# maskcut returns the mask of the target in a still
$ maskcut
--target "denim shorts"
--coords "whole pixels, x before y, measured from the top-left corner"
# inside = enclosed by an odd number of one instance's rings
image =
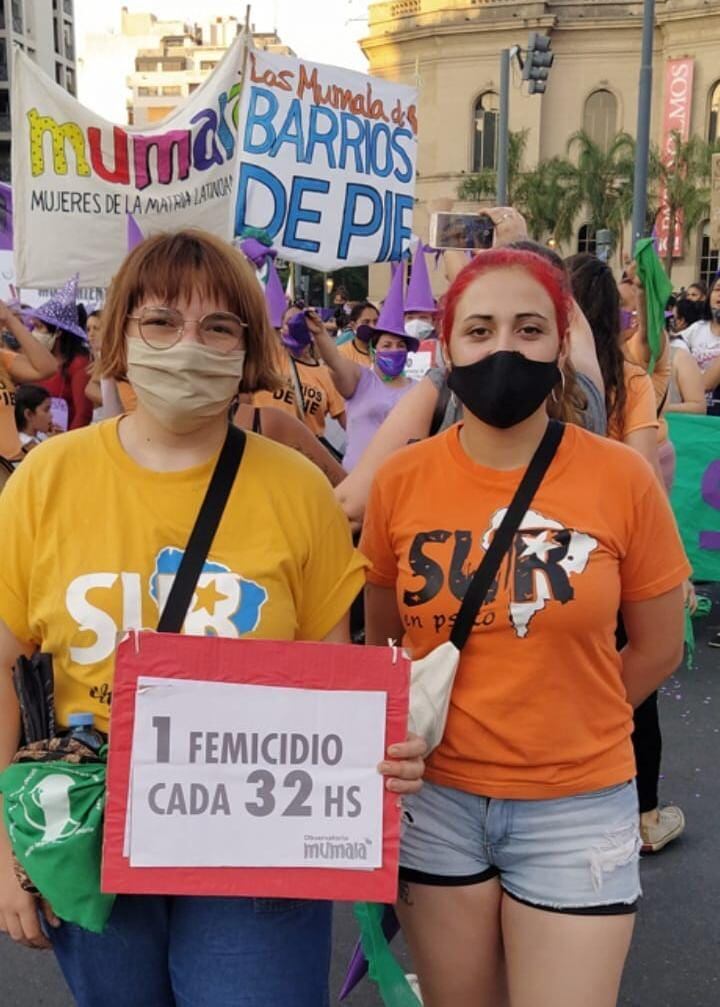
[[[609,915],[635,912],[641,892],[639,876],[639,812],[635,782],[628,782],[590,793],[558,799],[532,800],[492,799],[427,782],[419,794],[403,798],[405,812],[400,857],[401,880],[436,886],[472,885],[497,877],[505,893],[519,901],[540,909],[583,915]]]

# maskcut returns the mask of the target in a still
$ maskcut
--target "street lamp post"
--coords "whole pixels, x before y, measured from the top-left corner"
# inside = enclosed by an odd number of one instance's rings
[[[510,49],[503,49],[501,53],[500,74],[499,129],[496,206],[506,206],[508,194],[509,131],[509,92],[510,70]]]
[[[642,42],[642,51],[639,84],[635,171],[633,201],[632,234],[632,251],[637,241],[646,234],[647,192],[653,69],[652,65],[655,16],[655,0],[644,0],[644,16]]]

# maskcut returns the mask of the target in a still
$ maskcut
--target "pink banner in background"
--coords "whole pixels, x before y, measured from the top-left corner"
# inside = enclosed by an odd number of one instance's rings
[[[661,154],[665,164],[672,163],[675,147],[674,133],[678,132],[683,141],[687,141],[690,134],[690,123],[692,108],[692,97],[694,66],[694,59],[669,59],[666,64],[664,87],[662,143]],[[669,235],[669,210],[665,203],[666,189],[662,186],[660,192],[660,211],[657,220],[658,253],[662,259],[667,255]],[[683,254],[683,227],[682,214],[677,215],[673,248],[673,258],[680,258]]]

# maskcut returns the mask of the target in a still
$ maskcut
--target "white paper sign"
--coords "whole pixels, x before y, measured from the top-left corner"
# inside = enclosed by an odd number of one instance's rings
[[[382,822],[383,782],[376,769],[384,754],[386,694],[379,692],[341,692],[140,677],[137,692],[126,841],[131,867],[320,867],[370,869],[382,867]]]
[[[409,353],[405,373],[409,377],[415,380],[421,380],[433,365],[431,351],[421,351]]]
[[[240,120],[237,198],[235,232],[239,236],[249,227],[268,231],[281,258],[323,270],[401,259],[411,240],[418,130],[416,89],[384,79],[264,51],[250,51]]]

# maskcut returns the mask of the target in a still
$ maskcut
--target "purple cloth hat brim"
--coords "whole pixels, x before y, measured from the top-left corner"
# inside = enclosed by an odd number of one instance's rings
[[[71,323],[59,324],[57,318],[49,313],[44,313],[42,307],[39,307],[22,313],[23,320],[29,320],[36,319],[53,328],[69,332],[76,335],[86,342],[88,342],[88,337],[86,332],[78,325]]]
[[[418,351],[420,344],[419,340],[415,337],[409,336],[405,330],[400,331],[386,327],[368,325],[360,327],[369,330],[369,334],[364,341],[369,343],[373,340],[378,339],[381,335],[386,334],[401,338],[405,341],[409,352],[413,353]]]

